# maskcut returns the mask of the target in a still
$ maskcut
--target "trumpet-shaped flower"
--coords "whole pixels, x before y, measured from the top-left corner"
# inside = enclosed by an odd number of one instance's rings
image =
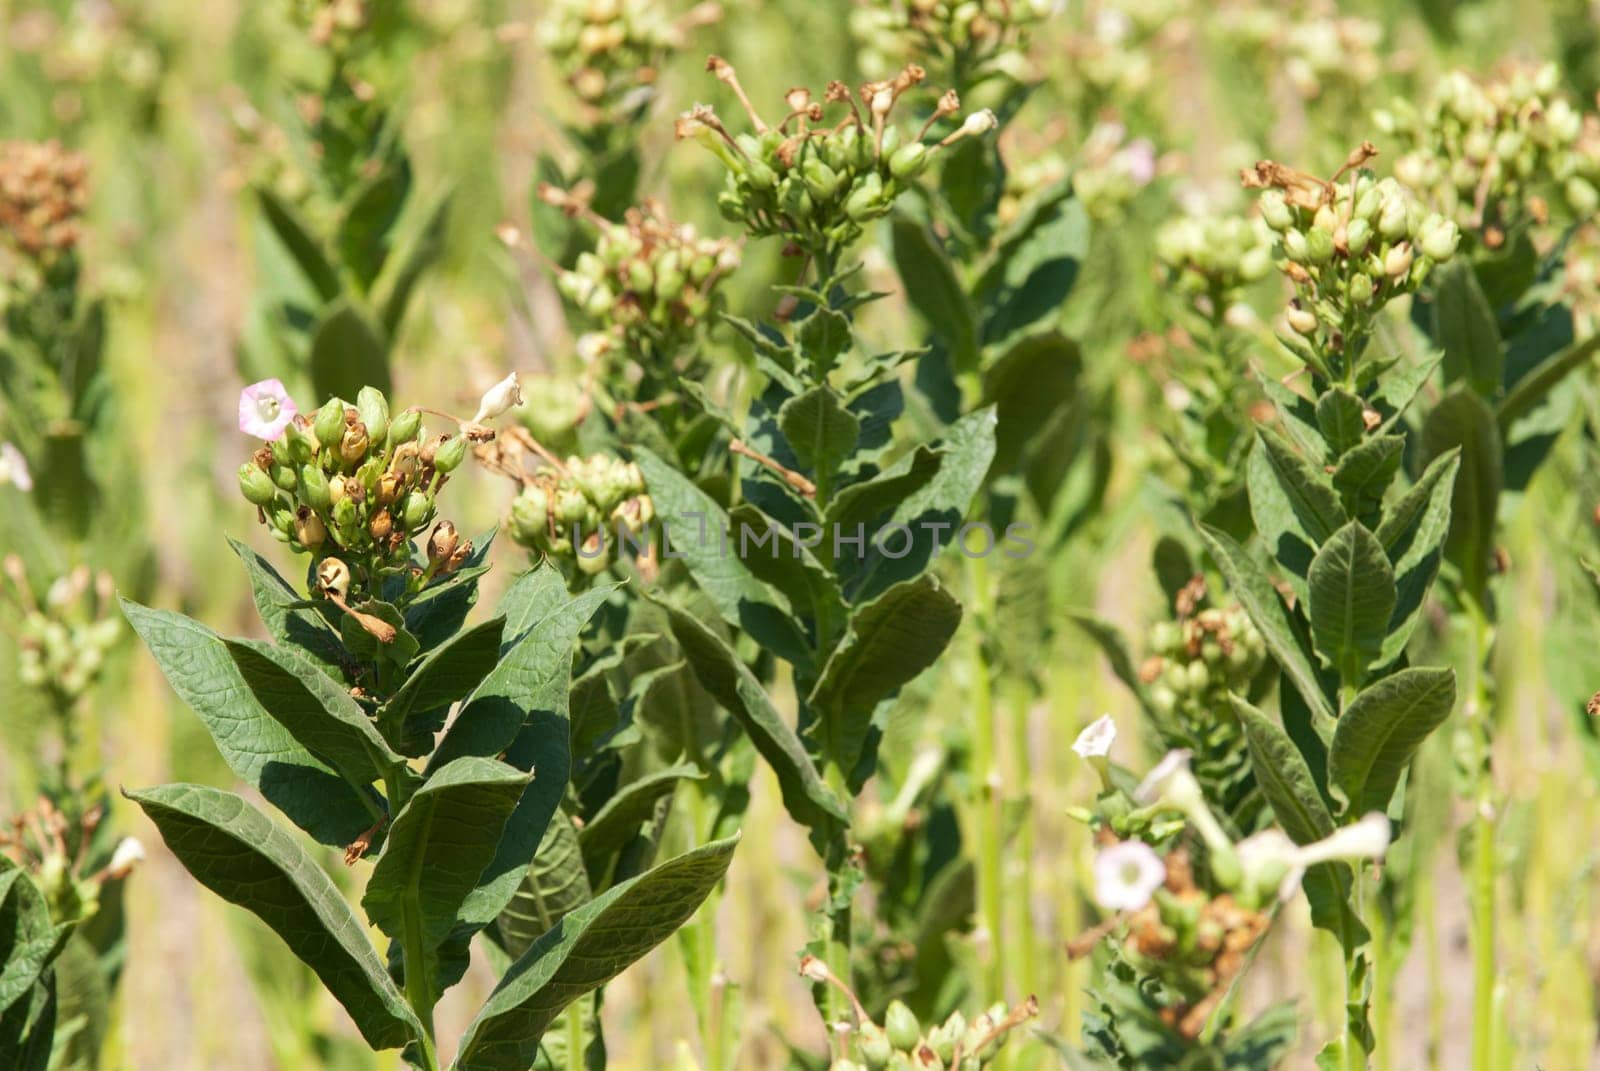
[[[522,395],[517,373],[513,372],[485,392],[480,401],[479,408],[470,423],[479,424],[496,418],[512,408],[522,403]]]
[[[239,427],[242,432],[270,442],[277,440],[299,411],[280,379],[271,378],[246,386],[241,392],[239,402]]]
[[[1300,884],[1306,869],[1315,864],[1330,861],[1353,861],[1379,858],[1385,853],[1392,837],[1388,817],[1373,811],[1351,825],[1340,828],[1324,839],[1302,846],[1296,845],[1279,829],[1266,829],[1243,840],[1236,847],[1245,885],[1259,894],[1276,885],[1276,894],[1282,901],[1291,898]]]
[[[137,864],[145,860],[146,854],[142,843],[136,838],[129,836],[123,838],[117,845],[107,869],[108,876],[115,879],[127,876]]]
[[[1097,719],[1081,732],[1072,746],[1072,750],[1085,760],[1103,759],[1108,756],[1117,734],[1116,726],[1110,715],[1106,714]]]
[[[1166,868],[1160,856],[1147,844],[1138,840],[1126,840],[1102,849],[1096,856],[1093,866],[1095,901],[1104,909],[1110,911],[1135,911],[1143,908],[1166,879]]]

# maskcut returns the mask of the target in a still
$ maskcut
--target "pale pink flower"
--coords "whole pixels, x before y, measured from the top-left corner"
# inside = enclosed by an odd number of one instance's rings
[[[271,378],[246,386],[241,392],[239,402],[239,427],[242,432],[267,441],[276,441],[299,411],[295,403],[279,379]]]

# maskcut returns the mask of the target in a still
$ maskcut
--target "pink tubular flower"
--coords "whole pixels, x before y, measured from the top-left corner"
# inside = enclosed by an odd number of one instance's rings
[[[267,441],[276,441],[298,413],[298,408],[279,379],[271,378],[246,386],[241,392],[239,402],[239,427],[242,432]]]

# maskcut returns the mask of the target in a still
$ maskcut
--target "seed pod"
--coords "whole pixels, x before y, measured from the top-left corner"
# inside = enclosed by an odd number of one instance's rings
[[[895,1048],[901,1050],[909,1050],[920,1041],[921,1027],[915,1015],[908,1006],[898,1000],[893,1000],[886,1010],[884,1024],[888,1039]]]
[[[254,462],[248,462],[240,466],[238,475],[241,491],[247,501],[259,507],[266,507],[274,501],[278,489],[272,478]]]
[[[358,420],[345,425],[339,444],[339,456],[346,466],[354,466],[359,464],[365,459],[369,446],[369,437],[365,425]]]
[[[389,424],[388,444],[393,448],[414,440],[421,426],[422,415],[416,407],[410,407],[395,416]]]
[[[896,179],[907,180],[915,177],[925,169],[929,160],[929,152],[925,144],[917,141],[903,146],[896,150],[889,160],[889,171]]]
[[[442,438],[435,451],[433,463],[439,473],[448,473],[454,471],[465,458],[467,443],[465,436],[457,435]]]
[[[372,517],[368,525],[368,530],[373,539],[380,542],[388,539],[394,529],[392,516],[388,509],[384,508],[377,511]]]
[[[306,464],[301,467],[299,474],[299,492],[302,499],[316,510],[325,510],[332,505],[330,482],[320,467],[314,464]]]
[[[404,528],[409,531],[416,531],[426,524],[432,510],[432,504],[428,496],[419,491],[412,491],[405,498],[401,515]]]
[[[308,549],[315,550],[327,539],[327,530],[320,516],[307,506],[300,506],[295,515],[293,532],[296,542]]]
[[[429,538],[428,547],[428,556],[431,562],[448,561],[458,547],[460,542],[455,526],[449,521],[440,521],[434,528]]]
[[[271,469],[271,478],[278,488],[287,492],[295,492],[298,486],[298,475],[292,464],[274,463]]]
[[[325,595],[334,595],[342,599],[348,597],[351,580],[351,574],[348,566],[342,559],[330,557],[322,560],[317,567],[317,578],[319,591]]]

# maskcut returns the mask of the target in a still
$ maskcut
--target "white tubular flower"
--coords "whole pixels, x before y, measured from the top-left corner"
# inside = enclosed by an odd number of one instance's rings
[[[1337,860],[1353,861],[1382,858],[1391,841],[1391,827],[1387,816],[1379,812],[1372,812],[1350,825],[1339,829],[1325,839],[1303,847],[1299,850],[1299,863],[1308,867],[1316,863]]]
[[[1320,840],[1305,846],[1296,845],[1278,829],[1266,829],[1239,843],[1236,848],[1246,885],[1260,893],[1275,884],[1278,898],[1286,901],[1294,895],[1308,867],[1330,861],[1354,861],[1380,858],[1390,845],[1391,829],[1389,821],[1383,813],[1374,812]]]
[[[1108,755],[1117,735],[1116,726],[1109,714],[1105,714],[1086,727],[1078,736],[1071,749],[1085,760],[1105,759]]]
[[[1144,907],[1166,879],[1166,869],[1162,860],[1150,846],[1140,840],[1127,840],[1105,848],[1098,853],[1093,864],[1095,902],[1107,911],[1136,911]]]
[[[470,423],[481,424],[498,417],[510,409],[522,403],[522,395],[517,373],[513,372],[489,389],[482,397],[477,411]]]
[[[135,837],[129,836],[123,838],[116,846],[111,860],[107,867],[107,876],[113,879],[120,879],[126,877],[138,863],[145,860],[146,854],[141,842]]]
[[[1169,752],[1150,772],[1135,791],[1135,800],[1145,806],[1158,806],[1181,812],[1206,844],[1211,853],[1213,873],[1226,884],[1236,862],[1233,843],[1212,812],[1190,768],[1191,751],[1178,749]]]
[[[967,116],[962,125],[962,131],[965,136],[979,136],[995,129],[998,124],[997,117],[992,109],[984,108]]]

